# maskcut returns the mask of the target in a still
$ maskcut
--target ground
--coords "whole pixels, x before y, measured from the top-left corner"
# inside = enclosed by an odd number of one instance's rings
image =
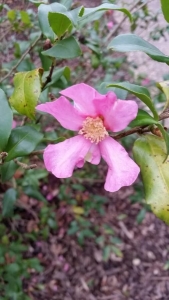
[[[168,227],[149,212],[146,213],[146,217],[140,225],[136,220],[136,216],[140,210],[140,203],[131,204],[130,195],[134,192],[129,188],[124,188],[119,192],[112,195],[108,193],[104,194],[108,197],[108,202],[105,206],[105,213],[103,217],[96,213],[92,213],[89,219],[94,227],[104,224],[108,225],[122,241],[120,248],[122,252],[122,258],[112,254],[106,262],[103,259],[102,252],[96,243],[96,239],[86,239],[84,245],[80,246],[75,238],[67,235],[67,225],[69,217],[68,213],[64,211],[63,206],[56,211],[60,226],[60,231],[51,233],[47,241],[40,241],[32,245],[31,252],[37,255],[45,267],[44,271],[39,277],[33,276],[27,287],[34,299],[79,300],[123,300],[127,299],[134,300],[165,300],[169,299],[169,271],[165,270],[164,266],[169,258],[169,236]],[[42,291],[38,291],[33,287],[40,283],[45,287]],[[96,184],[97,192],[103,193],[102,187]],[[55,201],[58,201],[56,196]]]

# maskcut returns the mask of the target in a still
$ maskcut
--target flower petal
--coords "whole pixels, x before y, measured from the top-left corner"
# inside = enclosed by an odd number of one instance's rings
[[[71,130],[79,130],[82,126],[83,120],[84,122],[85,117],[81,116],[79,112],[65,97],[61,96],[56,100],[51,102],[47,102],[43,104],[38,105],[36,108],[38,110],[49,113],[50,114],[56,118],[64,128]]]
[[[100,163],[101,155],[99,146],[93,143],[92,145],[91,143],[91,146],[88,152],[85,157],[85,160],[91,163],[91,164],[98,165]]]
[[[82,168],[85,162],[86,161],[91,163],[92,164],[97,165],[99,164],[101,159],[101,155],[100,150],[98,145],[94,144],[91,143],[91,145],[87,153],[84,158],[85,159],[83,159],[76,164],[76,165],[78,168]]]
[[[74,169],[77,166],[82,166],[81,164],[91,145],[91,142],[87,140],[83,137],[79,135],[74,137],[73,137],[55,145],[50,145],[45,149],[44,154],[44,162],[47,169],[47,170],[52,172],[56,177],[60,178],[64,178],[71,177]]]
[[[104,119],[105,127],[107,124],[105,122],[106,122],[106,118],[110,113],[111,109],[112,109],[114,104],[117,100],[116,94],[113,92],[109,92],[105,95],[100,95],[102,96],[98,98],[93,100],[97,114],[103,116],[105,120]],[[111,121],[113,121],[112,119]]]
[[[84,166],[85,161],[86,160],[82,159],[76,164],[76,167],[81,168]]]
[[[126,127],[137,115],[138,110],[138,106],[136,102],[131,100],[117,100],[116,94],[112,92],[108,92],[105,96],[102,95],[102,99],[96,99],[93,101],[96,109],[97,113],[103,116],[104,118],[104,124],[106,128],[107,129],[116,132],[120,131],[126,128]]]
[[[67,88],[59,93],[62,94],[62,95],[68,97],[74,101],[77,108],[83,115],[88,116],[95,116],[96,114],[95,107],[93,103],[93,99],[102,97],[104,95],[99,94],[95,89],[88,85],[83,83],[80,83]]]
[[[110,137],[107,137],[99,144],[101,155],[108,165],[108,171],[105,184],[105,188],[107,191],[114,192],[118,190],[122,187],[131,185],[136,179],[138,175],[140,170],[136,163],[128,156],[128,154],[125,150],[120,144]]]
[[[131,100],[117,100],[109,114],[106,118],[106,122],[108,123],[110,128],[113,132],[117,132],[122,130],[126,128],[131,121],[136,118],[138,111],[138,106],[136,102]]]

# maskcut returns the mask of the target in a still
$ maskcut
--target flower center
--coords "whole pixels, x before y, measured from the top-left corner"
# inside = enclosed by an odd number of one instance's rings
[[[108,133],[105,127],[104,127],[102,119],[99,117],[94,118],[90,117],[87,117],[83,123],[83,127],[82,128],[79,132],[79,134],[83,135],[86,139],[89,139],[92,143],[96,143],[97,144],[101,141],[107,136],[108,136]]]

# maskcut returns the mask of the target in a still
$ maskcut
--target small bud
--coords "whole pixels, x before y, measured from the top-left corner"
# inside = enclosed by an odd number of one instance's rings
[[[50,39],[46,39],[43,46],[43,50],[47,50],[51,48],[52,46]]]
[[[157,128],[152,128],[151,132],[155,135],[161,137],[162,137],[162,135],[161,131]]]
[[[113,15],[113,10],[107,10],[106,13],[107,16],[109,16]]]

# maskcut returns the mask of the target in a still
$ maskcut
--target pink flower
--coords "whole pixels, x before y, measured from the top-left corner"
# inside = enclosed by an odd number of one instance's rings
[[[115,140],[109,136],[109,130],[116,132],[123,130],[137,115],[138,107],[135,101],[129,101],[119,100],[113,92],[109,92],[105,95],[101,95],[93,88],[83,83],[70,87],[60,92],[61,96],[57,100],[38,105],[37,109],[41,111],[46,112],[54,116],[64,128],[71,130],[77,131],[77,136],[73,137],[55,145],[48,145],[44,152],[44,162],[47,170],[52,172],[57,178],[66,178],[71,177],[75,167],[82,168],[86,160],[95,165],[99,164],[101,157],[105,160],[108,165],[108,171],[105,184],[105,190],[112,192],[117,191],[123,186],[130,186],[136,179],[139,172],[139,168],[135,163],[128,155],[124,148]],[[65,96],[71,99],[75,102],[73,106]]]
[[[111,21],[107,23],[107,26],[109,30],[113,28],[114,25],[112,21]]]

